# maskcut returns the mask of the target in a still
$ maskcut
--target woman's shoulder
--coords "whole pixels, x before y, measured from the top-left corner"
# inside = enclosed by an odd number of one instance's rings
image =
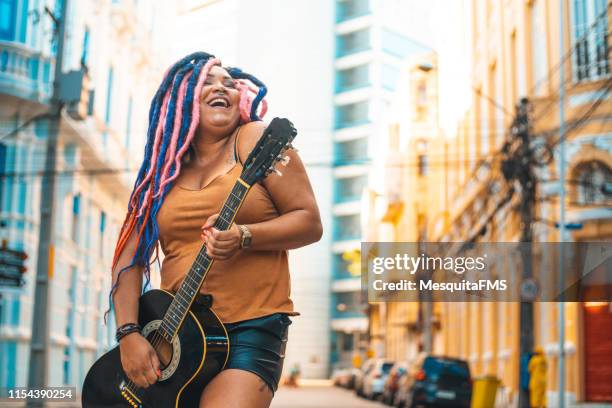
[[[267,124],[262,121],[252,121],[241,126],[237,142],[237,148],[239,156],[242,162],[245,160],[258,142],[267,126]]]

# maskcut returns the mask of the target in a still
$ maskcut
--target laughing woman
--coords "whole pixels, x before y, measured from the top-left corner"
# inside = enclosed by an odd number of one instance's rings
[[[202,391],[199,407],[268,407],[277,388],[281,374],[290,317],[296,315],[291,299],[287,251],[318,241],[322,233],[319,211],[304,166],[295,152],[288,152],[292,162],[281,177],[270,177],[253,186],[229,231],[219,231],[213,227],[220,208],[242,170],[244,162],[266,128],[258,115],[265,115],[265,86],[255,77],[235,68],[224,68],[217,59],[207,53],[195,53],[180,60],[168,70],[152,102],[144,160],[128,205],[128,211],[115,252],[112,297],[118,327],[125,329],[138,322],[138,303],[144,275],[149,280],[149,263],[159,242],[164,255],[161,271],[161,288],[173,292],[177,290],[204,241],[208,253],[215,261],[200,291],[212,295],[214,311],[225,325],[229,334],[230,352],[226,366]],[[137,386],[145,388],[158,381],[162,368],[157,353],[137,329],[120,339],[121,363],[126,374]]]

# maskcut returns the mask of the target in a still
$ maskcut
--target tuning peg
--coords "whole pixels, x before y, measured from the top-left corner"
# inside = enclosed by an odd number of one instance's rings
[[[286,155],[287,156],[278,156],[275,160],[281,164],[286,167],[289,164],[290,160],[290,156]]]

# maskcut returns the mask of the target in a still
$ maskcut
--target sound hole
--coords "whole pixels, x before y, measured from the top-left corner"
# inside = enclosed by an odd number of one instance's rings
[[[173,353],[173,349],[172,344],[168,342],[156,332],[158,331],[156,330],[147,335],[147,339],[153,346],[156,351],[161,364],[161,369],[165,369],[170,363],[172,359]]]

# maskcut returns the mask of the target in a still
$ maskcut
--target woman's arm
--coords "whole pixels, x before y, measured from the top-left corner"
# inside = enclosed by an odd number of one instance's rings
[[[319,240],[322,234],[322,228],[319,212],[311,185],[303,164],[295,150],[289,150],[286,154],[291,157],[287,167],[279,168],[283,173],[282,177],[273,174],[263,180],[263,185],[268,191],[280,215],[276,218],[258,223],[246,225],[252,234],[251,249],[256,250],[281,250],[292,249],[304,246]],[[240,247],[240,230],[234,225],[229,231],[219,231],[211,228],[216,219],[216,215],[209,218],[203,228],[203,236],[207,243],[207,253],[219,259],[226,259],[232,256]],[[241,133],[238,146],[238,153],[243,163],[265,130],[266,125],[261,122],[252,122],[245,125]]]
[[[118,327],[127,323],[138,323],[138,304],[142,286],[142,267],[135,266],[121,273],[120,283],[117,287],[113,296],[113,300],[116,322]],[[137,242],[136,230],[130,236],[121,254],[115,267],[112,272],[112,280],[114,286],[117,281],[119,272],[130,264],[136,249]]]
[[[140,387],[146,388],[150,385],[155,383],[161,374],[159,360],[156,352],[147,340],[139,332],[133,332],[123,337],[120,341],[120,352],[122,367],[129,378]],[[113,301],[115,308],[115,316],[118,327],[126,323],[138,323],[138,310],[142,284],[142,267],[135,266],[124,271],[121,275],[119,283],[113,296]],[[137,244],[136,230],[130,236],[124,248],[112,273],[114,285],[117,281],[119,272],[131,263]]]

